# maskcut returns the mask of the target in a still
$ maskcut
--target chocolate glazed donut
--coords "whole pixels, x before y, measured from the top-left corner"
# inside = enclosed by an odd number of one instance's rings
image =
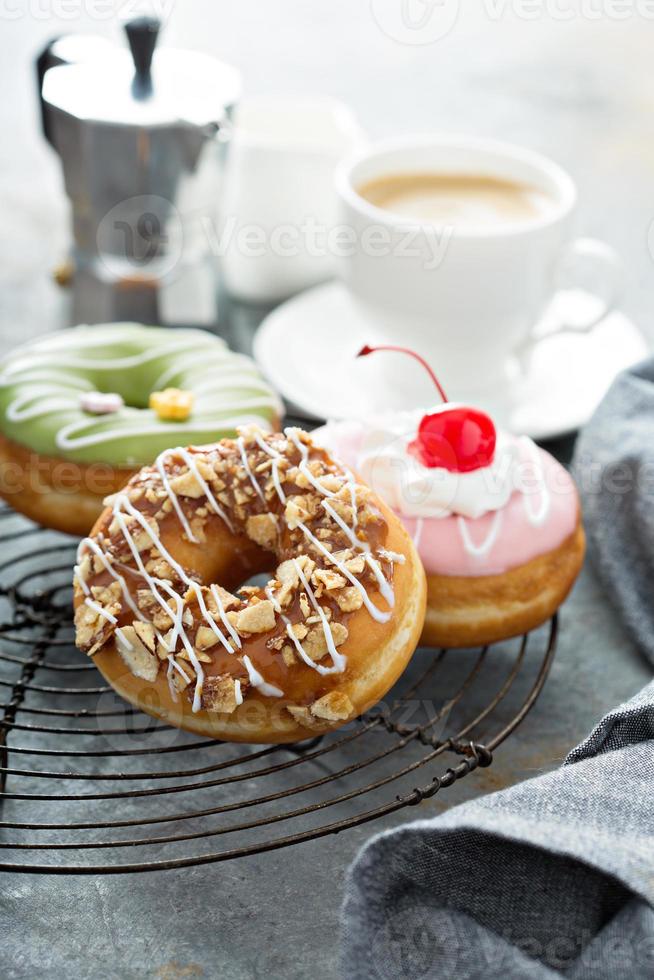
[[[272,435],[250,426],[235,440],[226,439],[212,446],[167,451],[154,466],[142,469],[108,504],[90,536],[81,543],[75,573],[75,617],[78,647],[88,653],[117,692],[138,707],[178,727],[225,740],[274,743],[298,740],[335,728],[365,711],[382,698],[405,668],[423,628],[426,596],[425,574],[409,536],[387,506],[298,428]],[[273,573],[265,587],[241,585],[256,573]]]

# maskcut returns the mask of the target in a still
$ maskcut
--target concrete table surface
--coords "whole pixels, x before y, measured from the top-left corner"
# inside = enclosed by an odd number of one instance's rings
[[[397,41],[397,0],[375,0],[355,5],[344,0],[308,4],[295,0],[258,0],[233,6],[191,0],[170,9],[169,40],[217,53],[243,69],[247,91],[315,90],[348,100],[373,136],[415,131],[452,130],[511,139],[548,153],[570,170],[580,186],[578,230],[604,238],[625,256],[624,307],[653,343],[651,283],[654,266],[648,246],[649,225],[654,217],[654,83],[650,74],[654,25],[637,4],[620,20],[608,14],[609,4],[566,18],[552,15],[552,4],[527,17],[521,5],[480,4],[476,12],[447,1],[440,5],[441,37],[415,44],[415,28]],[[524,724],[498,752],[494,763],[415,809],[335,837],[225,864],[152,875],[94,879],[4,875],[0,892],[1,970],[5,978],[115,978],[142,977],[298,978],[308,975],[328,980],[337,976],[338,918],[344,873],[358,848],[372,833],[534,775],[558,763],[608,708],[635,693],[651,676],[646,664],[630,643],[588,566],[563,611],[559,651],[544,692]],[[3,349],[65,323],[67,302],[50,275],[67,247],[66,212],[57,162],[39,136],[31,59],[47,38],[69,30],[114,34],[116,26],[98,17],[92,3],[69,6],[66,19],[28,2],[3,8],[1,142],[0,341]],[[566,439],[554,448],[567,458],[572,445]]]

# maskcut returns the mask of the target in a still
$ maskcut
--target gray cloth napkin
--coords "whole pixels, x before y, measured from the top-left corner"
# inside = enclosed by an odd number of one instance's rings
[[[590,556],[606,589],[634,640],[654,664],[654,358],[620,375],[578,440],[573,467],[582,496]]]
[[[359,980],[424,980],[442,978],[485,980],[508,977],[631,980],[651,980],[654,972],[654,702],[654,681],[632,700],[608,714],[585,741],[569,755],[561,769],[453,809],[432,820],[419,821],[375,837],[363,849],[349,873],[343,912],[343,976]]]
[[[373,838],[362,850],[349,872],[343,909],[343,975],[349,980],[427,980],[433,978],[488,980],[496,977],[637,980],[654,976],[654,681],[632,700],[610,712],[558,770],[453,809],[434,819],[415,822]],[[581,485],[591,554],[617,607],[640,646],[654,660],[654,364],[650,361],[619,377],[579,440],[574,469]]]

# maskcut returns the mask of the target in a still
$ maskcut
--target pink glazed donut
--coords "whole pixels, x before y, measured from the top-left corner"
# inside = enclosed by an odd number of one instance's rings
[[[552,457],[526,437],[517,438],[496,430],[487,414],[446,401],[428,412],[393,413],[359,421],[330,422],[315,433],[316,439],[359,474],[398,514],[414,541],[427,573],[428,601],[422,644],[440,647],[464,647],[484,645],[529,631],[550,618],[567,596],[583,563],[585,544],[578,493],[569,473]]]

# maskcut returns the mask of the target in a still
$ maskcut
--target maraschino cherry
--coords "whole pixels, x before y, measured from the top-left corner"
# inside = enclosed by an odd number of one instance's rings
[[[496,443],[496,430],[492,419],[481,410],[457,405],[449,408],[426,414],[421,419],[416,437],[408,446],[409,452],[424,466],[430,468],[440,467],[454,473],[464,473],[488,466],[493,460]],[[428,373],[444,403],[448,403],[447,396],[429,364],[419,355],[410,349],[391,345],[371,346],[365,345],[356,356],[365,356],[378,351],[389,351],[407,354],[417,360]]]

